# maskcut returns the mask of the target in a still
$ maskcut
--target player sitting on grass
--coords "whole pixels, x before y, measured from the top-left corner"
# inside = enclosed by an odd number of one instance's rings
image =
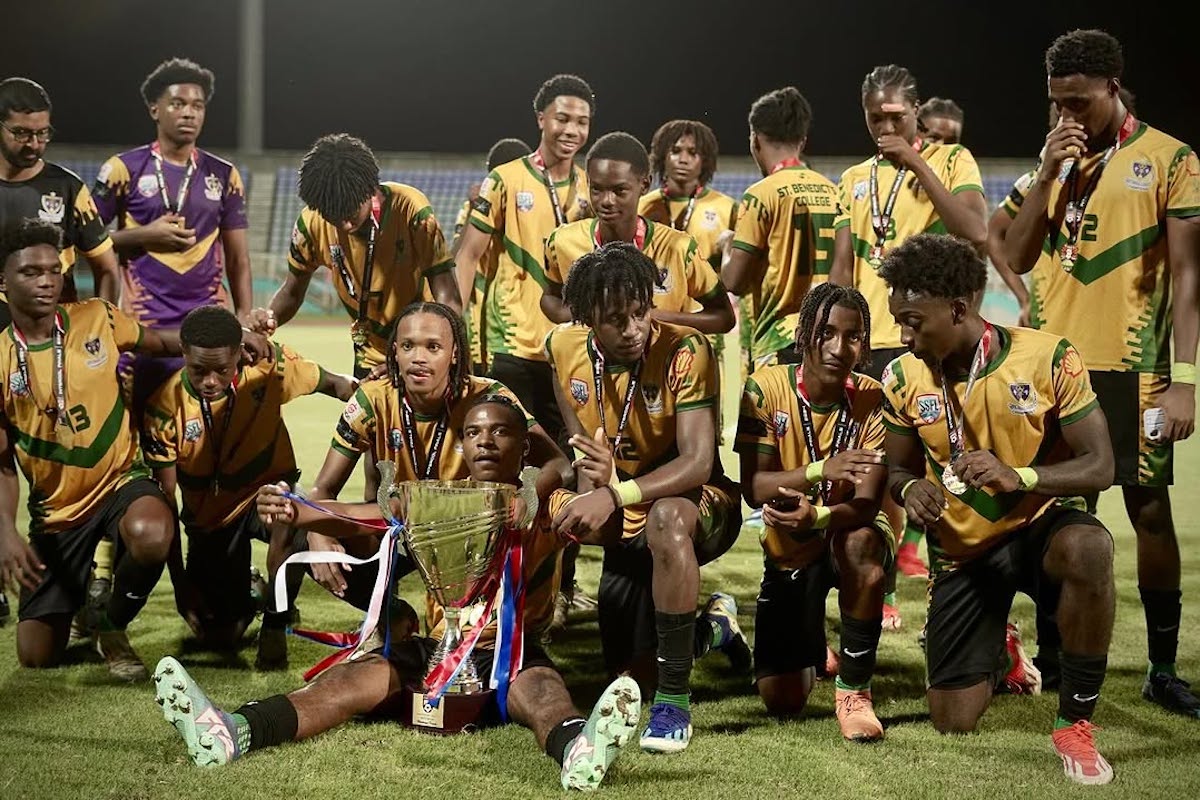
[[[193,762],[202,766],[223,765],[247,752],[313,736],[343,724],[356,715],[381,712],[407,687],[418,691],[437,640],[415,637],[393,642],[389,656],[377,650],[361,658],[332,666],[310,685],[286,696],[278,695],[247,704],[230,713],[215,707],[176,659],[163,658],[155,672],[157,697],[165,716],[184,739]],[[541,497],[542,509],[526,534],[525,607],[527,634],[523,669],[514,676],[507,698],[512,719],[533,731],[540,748],[562,765],[561,780],[564,788],[591,789],[597,787],[621,746],[633,738],[640,711],[640,694],[636,683],[628,677],[617,678],[603,693],[586,723],[577,710],[554,664],[538,643],[538,630],[548,622],[552,613],[562,541],[550,529],[550,519],[575,496],[563,489]],[[510,400],[493,395],[477,398],[464,417],[462,429],[463,456],[473,480],[516,483],[530,441],[524,412]],[[280,522],[341,537],[357,537],[372,530],[298,504],[283,496],[287,484],[262,486],[257,507],[265,525]],[[323,501],[321,505],[339,514],[365,520],[379,519],[379,507],[370,503],[346,504]],[[489,671],[495,632],[485,631],[474,657],[480,674]]]

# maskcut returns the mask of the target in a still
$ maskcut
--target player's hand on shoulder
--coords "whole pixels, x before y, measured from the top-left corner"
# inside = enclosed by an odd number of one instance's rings
[[[277,322],[273,311],[269,308],[253,308],[241,318],[242,325],[252,331],[269,336],[277,330]]]
[[[884,463],[883,453],[877,450],[867,449],[852,449],[843,451],[825,461],[823,472],[823,477],[828,480],[839,480],[857,484],[861,483],[864,477]]]
[[[388,375],[388,367],[386,363],[381,363],[373,366],[362,380],[363,383],[385,379]]]
[[[903,495],[905,512],[909,521],[918,526],[923,527],[936,524],[940,519],[947,505],[947,501],[941,490],[929,480],[922,478],[914,481],[906,488]]]
[[[1015,469],[1004,464],[989,450],[974,450],[964,454],[954,461],[954,472],[967,486],[978,489],[988,488],[997,493],[1005,493],[1015,491],[1021,488],[1021,480]]]
[[[242,361],[247,364],[255,364],[262,360],[273,361],[274,355],[274,346],[270,339],[258,332],[243,328]]]

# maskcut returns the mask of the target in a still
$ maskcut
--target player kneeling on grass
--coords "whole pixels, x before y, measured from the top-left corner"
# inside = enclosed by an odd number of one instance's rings
[[[312,684],[286,696],[279,695],[247,704],[229,714],[215,707],[176,660],[164,657],[155,671],[157,698],[167,719],[185,740],[193,763],[204,766],[224,764],[252,750],[308,738],[345,723],[356,715],[384,712],[406,687],[418,690],[438,640],[416,637],[394,641],[389,656],[378,650],[358,659],[337,664],[320,675]],[[640,692],[631,678],[618,678],[604,692],[586,723],[577,711],[556,668],[538,643],[539,631],[552,616],[562,542],[549,528],[552,516],[575,496],[559,489],[541,500],[542,509],[526,536],[525,607],[527,635],[523,668],[509,686],[508,706],[512,719],[533,731],[541,748],[562,765],[561,780],[564,788],[595,789],[622,746],[633,738],[640,711]],[[473,480],[516,483],[529,445],[528,425],[522,410],[511,401],[495,395],[476,399],[464,418],[462,433],[463,453]],[[263,486],[258,495],[258,509],[266,525],[281,522],[339,537],[356,537],[372,530],[294,503],[282,495],[286,485]],[[359,519],[379,519],[378,506],[369,503],[347,504],[321,501],[327,509]],[[495,631],[485,631],[474,656],[481,675],[489,671]],[[411,628],[416,628],[415,615],[409,617]]]
[[[894,535],[880,507],[887,477],[882,454],[884,435],[881,386],[872,378],[852,371],[870,359],[868,304],[857,290],[826,283],[811,288],[801,305],[794,345],[801,363],[764,367],[746,381],[735,448],[740,453],[743,495],[751,507],[763,507],[765,570],[757,606],[754,660],[758,690],[770,714],[787,715],[801,712],[811,691],[817,667],[825,663],[825,598],[830,588],[838,588],[841,617],[840,663],[836,683],[836,712],[843,736],[854,741],[873,741],[883,738],[883,729],[873,710],[870,686],[882,624],[884,570],[894,547]]]
[[[695,613],[700,567],[726,553],[738,536],[741,520],[736,485],[725,476],[716,453],[715,405],[718,389],[715,363],[706,337],[692,328],[657,321],[651,313],[660,275],[653,261],[633,244],[613,241],[575,261],[562,292],[576,324],[559,326],[547,337],[546,350],[556,378],[557,398],[574,446],[584,454],[577,463],[578,488],[589,490],[558,515],[553,524],[563,535],[606,547],[599,594],[599,621],[605,663],[611,672],[634,670],[641,676],[653,662],[657,669],[657,692],[640,746],[649,752],[668,753],[686,749],[692,732],[688,685],[694,658],[714,647],[724,649],[736,666],[740,652],[750,655],[736,618],[736,606],[728,595],[714,595],[698,621]],[[614,466],[621,483],[610,483]]]
[[[892,361],[882,376],[890,492],[914,523],[927,529],[932,578],[927,626],[928,698],[933,725],[942,733],[973,731],[991,700],[995,683],[1008,669],[1005,645],[1006,620],[1015,591],[1026,592],[1043,611],[1054,608],[1062,638],[1058,717],[1052,739],[1069,779],[1086,784],[1108,783],[1113,770],[1094,747],[1091,720],[1105,675],[1115,607],[1112,537],[1095,518],[1060,500],[1102,490],[1113,482],[1114,459],[1108,427],[1079,354],[1067,340],[1048,333],[993,325],[978,315],[978,301],[986,282],[986,266],[966,241],[923,233],[907,240],[886,258],[879,272],[890,288],[889,306],[909,353]]]
[[[158,356],[179,354],[177,333],[146,328],[101,299],[58,305],[63,283],[59,254],[62,246],[62,229],[49,223],[27,220],[0,235],[0,265],[12,319],[0,343],[0,373],[3,377],[0,440],[0,583],[21,586],[16,654],[22,667],[53,667],[62,662],[73,614],[84,605],[95,546],[107,535],[117,542],[113,592],[96,621],[96,644],[112,675],[125,680],[146,679],[146,669],[130,645],[124,630],[142,608],[160,576],[175,532],[175,519],[168,504],[144,463],[116,377],[117,357],[126,351]],[[17,463],[30,483],[28,544],[17,531],[15,517],[19,492]]]
[[[179,611],[202,644],[219,649],[236,648],[256,611],[250,588],[251,541],[272,541],[266,526],[260,521],[254,502],[258,485],[283,480],[294,484],[299,474],[289,433],[282,417],[281,406],[295,398],[317,392],[348,400],[357,383],[347,376],[330,373],[282,345],[274,344],[275,358],[240,367],[242,325],[231,312],[219,306],[206,306],[190,311],[179,330],[185,364],[151,398],[145,411],[143,441],[148,461],[168,498],[174,499],[177,485],[182,493],[181,519],[188,538],[186,569],[178,541],[168,562]],[[270,667],[286,659],[286,614],[266,612],[259,642],[259,667]]]

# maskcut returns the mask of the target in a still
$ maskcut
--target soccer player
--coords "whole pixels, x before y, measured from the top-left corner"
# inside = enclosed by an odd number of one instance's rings
[[[406,688],[419,691],[436,639],[417,637],[394,641],[388,656],[379,650],[331,667],[306,688],[243,705],[229,714],[214,705],[177,661],[165,657],[156,668],[157,700],[185,742],[193,763],[203,766],[223,765],[251,751],[312,737],[340,725],[359,714],[385,713]],[[526,537],[525,653],[523,667],[512,679],[507,700],[512,720],[532,730],[540,748],[561,765],[560,778],[563,788],[586,790],[597,788],[622,746],[633,738],[641,709],[638,685],[628,677],[617,678],[603,693],[587,721],[582,718],[554,664],[532,635],[548,621],[556,585],[552,572],[563,542],[549,529],[553,514],[574,496],[559,489],[548,496],[540,494],[542,507]],[[483,395],[476,397],[462,419],[463,458],[474,480],[516,483],[529,442],[524,411],[502,397]],[[281,497],[286,485],[262,487],[257,507],[264,518],[349,536],[370,532],[349,521],[335,519]],[[495,643],[494,623],[489,624],[473,654],[480,674],[489,672]],[[352,505],[324,502],[325,508],[362,519],[379,519],[378,505],[365,503]]]
[[[700,566],[724,554],[738,537],[741,519],[736,486],[724,476],[716,451],[716,367],[706,338],[694,329],[655,320],[652,310],[660,270],[640,248],[625,242],[610,242],[576,261],[562,292],[576,324],[559,326],[547,337],[546,350],[557,381],[558,401],[572,436],[571,444],[583,453],[578,462],[577,484],[582,493],[553,522],[558,532],[606,548],[599,593],[600,628],[605,662],[611,673],[642,667],[647,657],[657,656],[657,692],[640,746],[649,752],[678,752],[687,747],[692,732],[688,685],[693,658],[709,646],[728,650],[745,644],[733,608],[710,603],[699,625],[695,613]]]
[[[196,147],[214,90],[214,73],[191,61],[177,58],[160,63],[144,80],[140,92],[157,129],[155,142],[109,158],[99,172],[92,192],[105,225],[117,221],[112,237],[123,266],[122,309],[148,328],[177,329],[188,312],[197,306],[228,303],[222,283],[227,277],[234,310],[243,318],[252,308],[252,277],[246,231],[245,186],[237,169],[229,162]],[[131,385],[134,415],[138,415],[149,395],[183,365],[181,359],[123,358],[121,369]]]
[[[332,373],[276,343],[275,359],[240,367],[242,327],[235,315],[218,305],[196,308],[186,316],[179,332],[185,366],[151,397],[144,416],[142,441],[148,462],[167,497],[174,501],[176,486],[181,490],[181,520],[188,540],[186,568],[179,547],[174,548],[169,565],[178,609],[199,641],[212,649],[236,648],[255,613],[250,593],[251,541],[272,541],[253,504],[258,485],[280,481],[295,483],[299,474],[288,430],[281,415],[282,405],[298,397],[319,392],[348,401],[357,383],[350,377]],[[266,612],[259,642],[259,667],[279,663],[288,616]]]
[[[754,659],[757,689],[770,714],[797,715],[805,706],[818,667],[826,661],[825,598],[830,588],[837,588],[841,615],[840,663],[836,680],[836,713],[843,737],[856,742],[882,739],[883,729],[873,710],[870,685],[881,631],[885,561],[891,558],[895,540],[886,517],[880,510],[887,475],[882,456],[884,437],[880,386],[875,380],[853,371],[869,359],[870,314],[864,297],[854,288],[825,283],[813,287],[803,300],[794,344],[802,364],[780,364],[758,370],[746,381],[735,448],[740,454],[743,496],[749,505],[763,508],[764,574],[758,600]]]
[[[497,393],[515,401],[515,396],[498,381],[470,375],[465,326],[453,309],[436,303],[415,303],[400,312],[388,350],[391,354],[387,378],[361,383],[341,414],[328,453],[308,497],[315,499],[336,499],[362,453],[396,463],[396,481],[429,479],[452,480],[468,478],[468,465],[462,454],[461,431],[465,414],[474,398]],[[313,564],[312,575],[320,584],[357,607],[365,609],[375,580],[375,566],[345,570],[333,564]],[[560,483],[570,474],[570,463],[540,424],[527,414],[530,448],[526,463],[542,468],[542,481]],[[371,555],[377,548],[366,538],[341,543],[312,530],[307,535],[307,550],[345,550],[347,546],[357,547],[356,555]],[[273,575],[278,563],[269,563]],[[298,592],[298,584],[289,583],[290,588]]]
[[[498,243],[493,239],[480,259],[472,280],[459,283],[459,290],[466,309],[469,305],[469,313],[466,317],[471,348],[471,360],[473,373],[482,377],[487,374],[489,361],[485,341],[486,315],[484,311],[488,287],[496,272],[499,256]],[[488,152],[485,166],[489,174],[499,166],[531,153],[530,147],[518,138],[505,138],[497,141]],[[468,225],[473,202],[477,199],[481,185],[473,185],[469,197],[464,202],[455,221],[450,249],[452,254],[456,254],[462,242],[462,234]]]
[[[1181,615],[1180,558],[1168,491],[1173,478],[1173,443],[1192,435],[1195,416],[1195,361],[1200,322],[1200,162],[1190,146],[1136,119],[1118,97],[1124,61],[1119,41],[1101,30],[1075,30],[1056,39],[1046,52],[1049,95],[1061,118],[1047,137],[1043,158],[1019,208],[1010,203],[1014,218],[1002,245],[1010,267],[1019,274],[1030,271],[1045,250],[1059,268],[1047,270],[1038,307],[1040,328],[1077,341],[1103,408],[1111,419],[1116,474],[1137,539],[1138,582],[1146,621],[1149,665],[1142,696],[1171,711],[1200,718],[1200,701],[1174,673]]]
[[[550,235],[545,248],[546,285],[540,305],[547,318],[557,323],[570,322],[573,316],[562,299],[562,287],[577,259],[610,241],[628,242],[644,252],[658,267],[658,284],[654,292],[652,316],[659,321],[692,327],[702,332],[720,334],[730,331],[736,321],[726,292],[711,265],[706,262],[696,240],[682,231],[649,221],[638,213],[639,200],[649,186],[649,156],[640,142],[630,134],[615,131],[599,138],[587,154],[587,172],[591,203],[597,217],[578,221],[559,227]]]
[[[978,315],[978,296],[986,284],[986,266],[967,242],[945,235],[918,234],[888,254],[880,271],[889,288],[891,312],[910,351],[887,366],[883,382],[889,490],[913,523],[927,527],[932,573],[926,644],[928,699],[933,724],[941,733],[974,731],[991,698],[995,682],[1008,667],[1005,643],[1006,620],[1015,590],[1029,594],[1041,608],[1055,610],[1062,637],[1059,708],[1052,741],[1069,779],[1085,784],[1108,783],[1113,769],[1096,750],[1090,722],[1104,679],[1115,608],[1112,538],[1094,517],[1060,500],[1100,490],[1112,482],[1113,456],[1108,429],[1079,353],[1065,338],[1042,332],[993,325]]]
[[[111,302],[117,302],[119,270],[112,244],[89,191],[77,174],[44,159],[47,146],[55,134],[51,121],[52,106],[49,96],[40,85],[26,78],[15,77],[0,81],[0,229],[16,226],[24,219],[33,218],[59,225],[64,232],[63,267],[65,273],[63,299],[72,302],[76,299],[73,271],[78,254],[86,258],[93,273],[95,295]],[[9,324],[7,309],[0,294],[0,326]]]
[[[0,374],[8,376],[3,383],[0,445],[0,584],[21,587],[16,650],[22,667],[52,667],[61,663],[73,614],[84,605],[95,545],[106,535],[118,542],[111,597],[96,621],[96,645],[113,676],[129,681],[146,678],[146,669],[131,647],[124,630],[144,605],[160,575],[175,533],[175,517],[145,465],[118,384],[115,366],[121,352],[131,350],[158,356],[179,354],[178,334],[144,327],[102,299],[58,305],[64,279],[61,268],[62,230],[51,223],[30,219],[0,235],[0,265],[12,317],[0,349]],[[27,543],[16,530],[17,465],[29,482],[30,531]]]
[[[933,97],[921,104],[917,110],[918,132],[925,141],[936,144],[955,145],[961,141],[964,122],[964,114],[962,108],[952,99]]]
[[[295,224],[289,251],[287,277],[270,301],[267,331],[289,322],[300,308],[313,275],[323,266],[330,270],[337,294],[352,319],[351,332],[354,354],[354,377],[361,379],[386,360],[387,345],[400,311],[420,298],[422,286],[427,282],[433,299],[460,311],[462,304],[443,235],[427,197],[414,187],[392,182],[379,183],[379,167],[373,153],[363,141],[347,134],[330,134],[319,139],[300,162],[298,190],[305,206]]]
[[[473,276],[490,245],[499,253],[494,277],[487,285],[485,344],[490,360],[490,375],[512,389],[523,404],[565,451],[563,422],[553,395],[553,379],[545,362],[544,340],[552,325],[542,312],[539,303],[546,284],[542,260],[547,239],[558,226],[591,215],[586,172],[572,161],[586,143],[595,109],[595,97],[589,85],[576,75],[561,74],[544,81],[532,101],[541,137],[535,152],[493,170],[484,181],[455,259],[460,285]]]
[[[799,356],[792,350],[800,305],[811,284],[827,279],[834,254],[834,222],[838,213],[837,188],[828,179],[802,165],[800,157],[805,145],[812,114],[808,101],[792,86],[772,91],[756,100],[749,111],[750,151],[764,178],[747,189],[738,208],[734,236],[726,248],[720,273],[732,293],[753,297],[756,312],[750,349],[756,368],[776,363],[794,363]]]

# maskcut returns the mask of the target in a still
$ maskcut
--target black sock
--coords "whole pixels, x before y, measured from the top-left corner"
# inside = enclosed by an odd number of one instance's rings
[[[1176,660],[1181,614],[1181,591],[1177,589],[1149,589],[1139,588],[1146,621],[1149,663],[1156,665],[1173,665]]]
[[[671,613],[655,611],[658,642],[657,654],[658,658],[658,678],[657,693],[686,696],[688,694],[695,642],[695,612]]]
[[[256,701],[251,701],[232,712],[245,718],[250,728],[250,740],[248,750],[255,750],[279,745],[294,740],[298,729],[298,719],[295,707],[285,695],[277,695]]]
[[[841,619],[840,655],[838,678],[839,688],[852,689],[862,689],[869,688],[876,662],[878,645],[881,633],[882,619],[868,620],[859,620],[843,613]]]
[[[575,740],[585,727],[586,721],[580,717],[571,717],[559,723],[551,729],[547,736],[545,748],[546,754],[556,761],[561,768],[565,759],[567,747]]]
[[[124,630],[145,605],[148,598],[163,572],[164,563],[144,565],[135,560],[131,553],[126,552],[115,566],[112,590],[107,609],[108,622],[117,630]]]
[[[1063,651],[1060,656],[1061,670],[1061,684],[1059,690],[1059,718],[1069,723],[1091,718],[1095,708],[1105,676],[1108,655],[1092,656],[1075,655]]]

